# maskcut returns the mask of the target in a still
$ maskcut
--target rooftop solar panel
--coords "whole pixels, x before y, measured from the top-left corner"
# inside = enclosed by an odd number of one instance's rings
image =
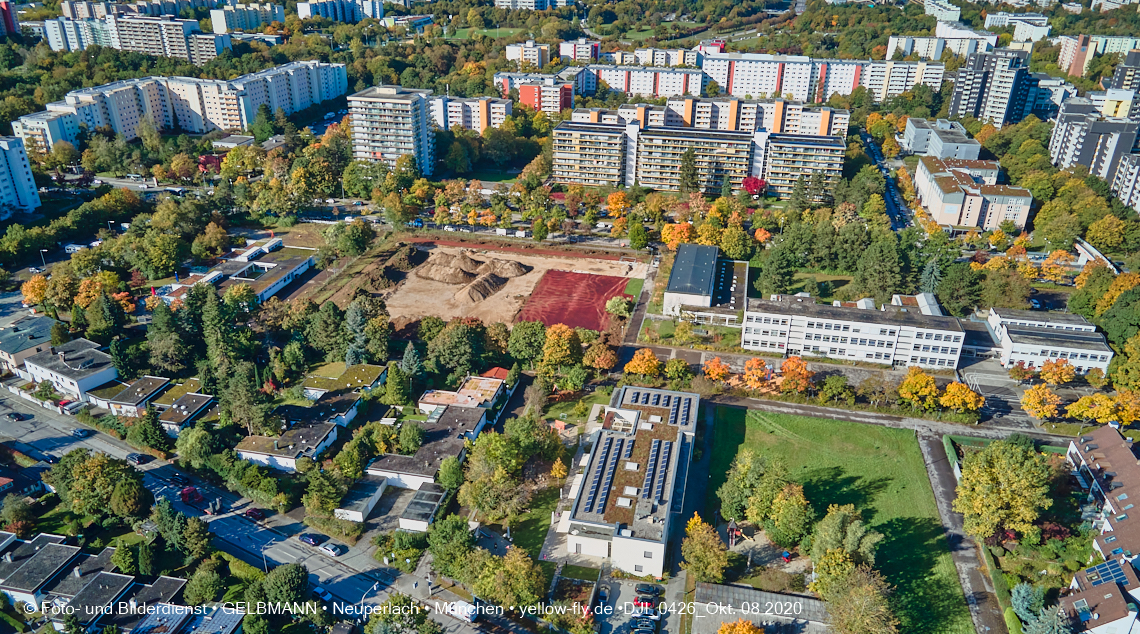
[[[1086,570],[1086,576],[1093,587],[1108,583],[1117,583],[1125,586],[1129,585],[1129,581],[1120,565],[1119,560],[1111,560]]]
[[[642,396],[641,400],[641,404],[649,404],[650,393],[643,393]]]
[[[642,488],[642,498],[649,499],[651,495],[650,487],[652,484],[656,466],[656,462],[660,448],[661,440],[653,439],[649,457],[646,463],[646,472]]]
[[[666,407],[670,406],[670,402],[673,396],[669,395],[665,395],[662,402],[662,406]]]
[[[623,459],[628,460],[632,457],[632,453],[634,444],[634,440],[630,438],[625,444],[624,450]]]
[[[672,442],[667,441],[663,443],[656,470],[656,483],[654,489],[654,498],[660,503],[663,499],[665,482],[668,471],[668,465],[672,446]]]
[[[606,438],[602,447],[600,456],[595,466],[587,499],[584,511],[588,513],[593,511],[594,503],[602,479],[603,467],[609,456],[609,452],[612,445],[613,438]]]
[[[660,394],[654,392],[652,400],[652,405],[657,406],[660,404],[661,396]]]

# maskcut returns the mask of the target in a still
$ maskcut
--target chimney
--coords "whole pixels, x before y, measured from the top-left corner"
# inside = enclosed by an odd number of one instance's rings
[[[59,351],[58,354],[60,361],[66,363],[66,353],[63,351]]]
[[[4,554],[4,561],[8,563],[12,563],[12,561],[13,561],[11,552],[8,552]]]
[[[129,601],[129,604],[132,612],[134,611],[137,606],[137,602],[136,598],[132,597]]]
[[[81,578],[82,574],[79,566],[77,566],[73,568],[73,573],[72,573],[75,578]]]

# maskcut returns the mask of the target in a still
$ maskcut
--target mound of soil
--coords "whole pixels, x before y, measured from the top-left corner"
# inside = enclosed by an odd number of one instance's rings
[[[421,264],[425,260],[422,252],[409,245],[405,245],[397,250],[397,251],[385,264],[386,267],[396,271],[405,272],[410,271]]]
[[[425,264],[417,269],[414,274],[418,277],[425,279],[433,280],[449,284],[464,285],[469,284],[477,277],[474,273],[468,272],[460,268],[435,263],[434,258]]]
[[[456,293],[455,297],[461,301],[465,300],[474,303],[482,301],[495,294],[505,286],[508,280],[493,273],[484,273],[477,278],[468,286]]]
[[[496,259],[494,258],[479,266],[478,273],[492,273],[501,277],[508,278],[517,277],[526,274],[532,269],[516,261]]]
[[[456,267],[470,273],[476,273],[480,272],[480,268],[484,263],[484,262],[471,258],[466,251],[462,251],[458,255],[454,257],[453,264]]]

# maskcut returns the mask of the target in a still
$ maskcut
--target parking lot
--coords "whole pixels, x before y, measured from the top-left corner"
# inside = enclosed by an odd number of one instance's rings
[[[637,594],[634,589],[639,582],[613,579],[606,579],[601,582],[602,587],[608,587],[609,595],[607,604],[613,611],[607,616],[600,616],[600,634],[628,634],[633,631],[631,614]],[[662,627],[659,620],[657,630],[663,632],[669,631]],[[679,615],[673,619],[678,627],[680,622]],[[658,586],[663,592],[665,587]]]

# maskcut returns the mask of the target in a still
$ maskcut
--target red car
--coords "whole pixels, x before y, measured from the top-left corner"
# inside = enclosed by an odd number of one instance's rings
[[[647,597],[637,597],[634,602],[635,607],[646,607],[650,608],[654,607],[654,599]]]
[[[264,514],[262,510],[257,508],[248,508],[244,513],[245,516],[250,519],[259,521],[264,519]]]

